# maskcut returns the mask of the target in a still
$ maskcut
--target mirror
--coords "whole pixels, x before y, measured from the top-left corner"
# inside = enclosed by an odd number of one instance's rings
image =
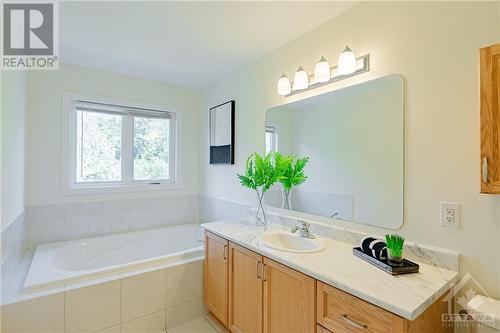
[[[401,75],[388,75],[374,80],[273,108],[268,110],[266,116],[266,153],[275,151],[298,158],[310,157],[304,173],[308,178],[304,183],[292,188],[288,200],[291,210],[305,213],[394,229],[399,228],[403,222],[403,125],[404,84]],[[283,209],[285,200],[282,184],[277,184],[266,193],[266,204]]]

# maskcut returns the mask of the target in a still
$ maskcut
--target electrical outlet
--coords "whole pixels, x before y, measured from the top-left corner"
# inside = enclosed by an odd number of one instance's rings
[[[453,202],[440,202],[440,225],[444,227],[459,228],[460,216],[460,204]]]

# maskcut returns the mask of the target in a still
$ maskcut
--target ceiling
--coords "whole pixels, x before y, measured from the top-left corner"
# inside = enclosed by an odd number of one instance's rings
[[[358,2],[181,2],[137,1],[67,2],[60,2],[60,56],[62,62],[160,81],[189,88],[203,88],[225,77],[354,6]]]

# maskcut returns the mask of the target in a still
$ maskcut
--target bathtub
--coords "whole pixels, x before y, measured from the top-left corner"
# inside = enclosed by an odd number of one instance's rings
[[[29,292],[60,287],[89,280],[115,276],[119,278],[120,274],[149,269],[158,269],[192,261],[203,259],[203,243],[202,230],[199,225],[189,224],[105,236],[39,245],[36,250],[24,283],[23,292]]]

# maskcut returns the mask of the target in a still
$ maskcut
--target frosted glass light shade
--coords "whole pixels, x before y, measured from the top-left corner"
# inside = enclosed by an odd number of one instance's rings
[[[302,67],[300,65],[294,77],[293,90],[300,90],[308,88],[309,84],[309,77],[307,73]]]
[[[288,95],[291,91],[291,85],[290,81],[287,76],[283,73],[280,77],[278,81],[277,87],[277,91],[279,95],[283,96]]]
[[[321,57],[321,58],[317,64],[316,64],[314,72],[314,81],[317,82],[326,82],[330,80],[331,75],[331,71],[330,66],[327,60],[323,57]]]
[[[343,52],[339,55],[338,64],[338,75],[346,75],[354,73],[356,70],[357,65],[356,64],[356,58],[354,53],[347,45]]]

